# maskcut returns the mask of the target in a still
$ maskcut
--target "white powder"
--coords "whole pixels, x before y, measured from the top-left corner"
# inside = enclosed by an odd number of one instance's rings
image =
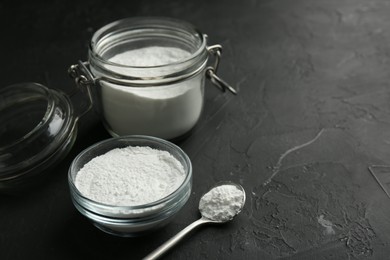
[[[106,127],[114,133],[110,134],[118,135],[141,134],[154,136],[166,139],[171,139],[180,136],[184,134],[194,127],[200,117],[203,105],[204,79],[204,73],[201,73],[191,78],[172,85],[137,87],[129,87],[101,81],[101,107]],[[147,66],[143,69],[132,70],[129,73],[126,68],[116,67],[112,68],[116,72],[122,74],[130,73],[135,73],[139,76],[148,77],[152,77],[156,75],[164,75],[175,73],[175,68],[169,67],[156,67],[149,69],[148,67],[157,65],[170,64],[185,59],[191,54],[183,49],[153,46],[138,49],[124,52],[111,57],[109,61],[120,64],[138,66]],[[96,76],[104,76],[95,71],[91,69]]]
[[[165,151],[156,150],[149,147],[134,147],[130,146],[125,148],[120,148],[114,149],[89,161],[76,175],[75,184],[77,188],[85,197],[98,202],[111,205],[122,206],[132,206],[150,203],[161,199],[167,196],[173,192],[183,183],[185,176],[184,168],[180,162],[169,153]]]
[[[199,209],[202,215],[203,216],[209,219],[217,221],[226,221],[231,219],[240,212],[242,208],[244,203],[245,193],[240,189],[234,185],[225,184],[225,185],[218,186],[212,189],[201,198],[199,205]]]
[[[137,49],[127,51],[116,55],[110,58],[109,61],[119,64],[131,66],[144,66],[148,67],[155,66],[159,66],[174,63],[182,60],[190,56],[190,52],[180,49],[181,48],[167,47],[154,46],[152,47],[148,47]]]

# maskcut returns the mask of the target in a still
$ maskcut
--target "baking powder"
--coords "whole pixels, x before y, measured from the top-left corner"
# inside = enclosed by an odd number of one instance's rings
[[[182,49],[178,48],[171,47],[151,46],[153,47],[148,47],[131,50],[115,55],[108,60],[112,62],[123,65],[140,67],[144,66],[148,67],[165,65],[177,62],[186,58],[190,56],[190,53]]]
[[[166,139],[171,139],[180,136],[184,134],[194,127],[200,117],[203,105],[203,95],[204,73],[199,73],[191,78],[172,84],[168,85],[133,87],[119,85],[102,81],[100,82],[101,88],[102,111],[106,126],[117,135],[141,134],[154,136]],[[142,67],[131,69],[131,72],[143,77],[152,77],[156,75],[167,75],[175,73],[175,67],[163,66],[184,60],[190,56],[190,52],[177,48],[152,46],[123,52],[109,58],[109,61],[118,64],[132,66],[142,66]],[[129,73],[129,67],[114,67],[115,72],[122,74]],[[99,72],[95,72],[99,77]]]
[[[231,219],[240,212],[243,206],[245,195],[244,191],[243,191],[234,185],[225,184],[225,185],[218,186],[212,189],[201,198],[199,205],[199,209],[202,215],[203,216],[209,219],[223,222]]]
[[[75,184],[78,190],[86,197],[92,200],[105,204],[119,206],[131,206],[147,204],[162,199],[178,189],[185,179],[185,174],[183,166],[178,160],[169,153],[165,151],[156,150],[149,147],[130,147],[114,149],[104,154],[94,158],[86,164],[78,172],[75,179]]]

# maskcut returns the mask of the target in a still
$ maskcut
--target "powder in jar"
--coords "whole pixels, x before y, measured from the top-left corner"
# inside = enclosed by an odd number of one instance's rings
[[[162,199],[178,189],[185,179],[185,174],[183,166],[179,161],[168,152],[154,149],[149,147],[130,147],[114,149],[104,154],[94,158],[83,166],[78,172],[75,179],[75,184],[78,190],[86,197],[90,199],[101,203],[118,206],[132,206],[146,204]]]
[[[234,185],[225,184],[225,185],[218,186],[212,189],[202,197],[199,203],[199,209],[202,215],[203,216],[209,219],[223,222],[231,219],[240,212],[243,206],[245,195],[244,191],[243,191]]]
[[[101,90],[101,107],[106,127],[117,135],[141,134],[154,136],[166,139],[170,139],[181,136],[194,127],[200,117],[203,105],[204,73],[200,73],[190,78],[184,80],[173,84],[153,86],[154,85],[145,85],[136,87],[119,85],[103,81],[100,82]],[[156,46],[150,46],[148,47],[126,51],[118,54],[108,59],[111,62],[118,64],[130,66],[142,66],[135,69],[129,69],[126,67],[114,67],[112,68],[116,73],[134,76],[145,77],[147,78],[175,73],[177,68],[174,66],[160,66],[182,61],[189,57],[191,54],[185,50],[177,48]],[[95,75],[100,76],[98,71],[92,71]]]
[[[190,56],[190,53],[182,49],[179,48],[169,47],[153,46],[151,47],[141,48],[127,51],[115,55],[108,60],[110,61],[119,64],[138,67],[143,66],[159,66],[174,63],[184,59]]]

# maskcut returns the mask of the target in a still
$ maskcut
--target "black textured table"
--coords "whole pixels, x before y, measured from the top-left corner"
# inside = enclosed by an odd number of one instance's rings
[[[140,259],[200,216],[197,207],[200,195],[217,181],[230,180],[242,184],[247,192],[247,203],[242,213],[233,222],[223,226],[209,226],[198,230],[166,255],[165,259],[387,259],[390,252],[390,199],[386,194],[390,184],[390,131],[390,2],[386,0],[344,0],[182,1],[146,1],[59,1],[35,2],[1,1],[0,6],[1,87],[20,82],[33,81],[71,93],[75,85],[67,74],[67,68],[78,61],[86,59],[89,40],[96,29],[116,19],[135,16],[166,16],[187,20],[209,35],[210,44],[219,43],[225,47],[219,74],[238,89],[238,96],[220,92],[208,81],[206,88],[204,114],[190,137],[178,143],[191,158],[194,170],[193,191],[188,202],[172,223],[156,233],[141,238],[119,238],[101,232],[77,211],[71,203],[67,181],[67,171],[72,160],[81,150],[109,136],[93,111],[82,118],[76,143],[67,158],[57,166],[45,184],[23,196],[0,195],[0,259]]]

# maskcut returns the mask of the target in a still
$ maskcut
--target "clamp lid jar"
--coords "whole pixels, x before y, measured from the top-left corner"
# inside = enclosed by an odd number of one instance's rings
[[[172,19],[162,18],[128,18],[111,23],[101,28],[93,35],[90,45],[88,62],[80,62],[70,68],[70,72],[80,87],[89,89],[92,101],[106,128],[114,136],[118,136],[138,134],[155,136],[166,139],[174,139],[183,135],[192,129],[200,118],[204,101],[204,82],[206,77],[210,78],[212,82],[223,90],[228,89],[235,93],[234,89],[216,75],[221,53],[221,45],[207,46],[207,37],[189,23]],[[207,65],[210,55],[215,55],[215,62],[212,67]]]
[[[77,118],[74,114],[73,106],[68,97],[60,91],[49,89],[42,85],[35,83],[23,83],[9,86],[0,90],[0,121],[2,125],[0,129],[0,191],[13,192],[24,189],[42,178],[37,178],[49,173],[49,169],[58,162],[63,159],[74,143],[77,133]]]

